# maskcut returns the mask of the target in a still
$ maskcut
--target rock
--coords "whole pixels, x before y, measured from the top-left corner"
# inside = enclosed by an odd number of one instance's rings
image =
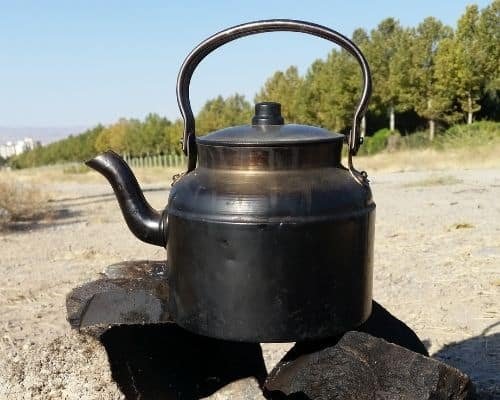
[[[250,377],[233,382],[225,386],[218,391],[212,395],[203,399],[207,400],[266,400],[258,383],[256,379]]]
[[[312,353],[300,355],[291,361],[280,362],[272,371],[265,383],[266,390],[277,399],[284,398],[283,395],[293,395],[289,398],[322,400],[333,399],[350,399],[363,400],[384,399],[391,400],[401,399],[424,400],[464,400],[473,398],[472,384],[468,377],[456,369],[445,364],[386,341],[361,332],[352,331],[345,334],[336,345]]]
[[[92,336],[99,337],[105,331],[113,326],[143,324],[162,323],[171,321],[168,309],[169,288],[167,278],[167,266],[165,262],[151,261],[131,261],[112,265],[107,267],[101,278],[77,287],[70,292],[66,298],[67,318],[72,327]]]
[[[25,399],[40,400],[54,399],[75,400],[112,400],[125,399],[112,379],[106,352],[97,339],[72,333],[67,335],[59,337],[43,346],[31,344],[2,361],[2,366],[0,370],[0,399],[17,400]]]

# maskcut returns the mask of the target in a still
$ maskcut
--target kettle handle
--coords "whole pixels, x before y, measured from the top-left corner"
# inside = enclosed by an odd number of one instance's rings
[[[317,24],[297,20],[283,19],[274,19],[251,22],[231,27],[215,34],[199,44],[186,58],[182,65],[177,78],[177,100],[184,122],[184,129],[182,145],[183,152],[188,156],[188,172],[195,168],[197,159],[195,128],[195,122],[190,103],[189,92],[189,86],[194,71],[201,61],[214,50],[225,44],[242,37],[267,32],[284,31],[301,32],[329,40],[340,46],[356,58],[362,70],[363,78],[363,88],[361,97],[354,114],[353,125],[349,135],[349,158],[350,170],[352,166],[352,155],[356,154],[362,142],[359,127],[362,118],[366,111],[371,92],[371,76],[368,64],[364,56],[360,50],[353,42],[343,35],[333,30]]]

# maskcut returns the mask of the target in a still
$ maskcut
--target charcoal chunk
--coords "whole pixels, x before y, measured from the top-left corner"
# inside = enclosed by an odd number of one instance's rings
[[[129,261],[109,266],[99,279],[84,284],[73,289],[66,297],[67,318],[71,326],[83,333],[98,337],[113,326],[162,323],[171,322],[168,306],[169,294],[169,289],[167,277],[168,268],[165,262],[153,261]]]
[[[334,345],[321,350],[301,355],[290,361],[282,361],[273,370],[266,381],[265,388],[270,398],[277,399],[288,398],[321,400],[334,399],[373,400],[377,399],[448,400],[459,400],[473,399],[473,387],[469,378],[458,370],[443,363],[362,332],[351,331],[347,333]]]

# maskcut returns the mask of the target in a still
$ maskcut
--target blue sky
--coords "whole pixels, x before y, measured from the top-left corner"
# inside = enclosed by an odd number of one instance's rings
[[[100,122],[111,123],[121,117],[143,118],[148,112],[156,112],[173,120],[179,116],[175,94],[175,82],[178,70],[184,58],[199,42],[217,31],[236,24],[258,19],[277,18],[290,18],[306,20],[325,25],[350,36],[355,28],[373,29],[384,17],[394,16],[405,26],[415,26],[427,16],[434,16],[453,27],[467,4],[476,3],[482,8],[490,1],[439,0],[399,1],[394,0],[306,1],[176,1],[0,1],[0,126],[16,127],[23,126],[92,126]],[[272,33],[245,38],[229,44],[208,56],[196,71],[191,84],[191,95],[194,111],[198,110],[206,100],[219,94],[226,96],[237,92],[245,94],[250,101],[266,79],[276,70],[296,64],[303,73],[314,59],[326,56],[331,48],[331,44],[318,38],[292,33]]]

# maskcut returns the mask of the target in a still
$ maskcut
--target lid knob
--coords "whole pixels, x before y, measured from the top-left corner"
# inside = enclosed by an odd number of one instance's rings
[[[256,104],[255,105],[255,114],[252,120],[252,125],[284,125],[284,120],[281,114],[281,104],[276,102],[261,102]]]

